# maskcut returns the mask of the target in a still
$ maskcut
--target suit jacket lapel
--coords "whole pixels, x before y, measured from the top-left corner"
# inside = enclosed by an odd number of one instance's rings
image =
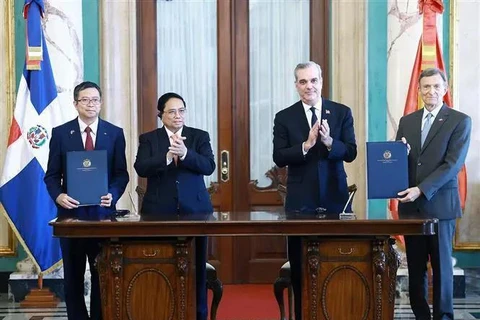
[[[96,135],[95,146],[95,150],[107,150],[109,138],[104,121],[100,119],[99,120],[98,127]]]
[[[158,149],[158,150],[162,150],[166,152],[164,153],[168,152],[168,148],[171,144],[167,133],[165,127],[163,126],[162,128],[158,129],[157,129]],[[157,150],[152,150],[154,155],[155,154],[157,153]]]
[[[326,100],[322,98],[322,111],[321,109],[322,114],[321,116],[321,120],[329,120],[329,119],[331,115],[330,104]],[[332,121],[328,121],[329,125],[331,125]],[[321,122],[320,123],[321,125]]]
[[[192,142],[193,144],[192,132],[189,127],[183,125],[182,136],[186,138],[186,140],[184,140],[184,143],[188,150],[189,149],[193,149]]]
[[[421,129],[423,113],[423,110],[418,110],[414,115],[413,124],[413,128],[411,128],[413,139],[412,138],[413,143],[412,144],[419,147],[416,148],[417,155],[418,154],[420,154],[421,148]]]
[[[299,101],[295,106],[296,111],[295,114],[297,118],[298,119],[292,119],[292,123],[297,123],[299,124],[299,128],[303,136],[308,137],[310,129],[310,125],[305,114],[305,110],[303,106],[302,101]]]
[[[84,147],[78,121],[78,117],[70,122],[69,132],[68,132],[70,140],[69,146],[69,150],[75,151],[79,151],[84,150]]]
[[[449,114],[449,110],[447,106],[444,104],[439,112],[435,118],[433,123],[428,133],[423,146],[422,148],[422,152],[423,152],[433,138],[438,132],[442,126],[448,119]]]

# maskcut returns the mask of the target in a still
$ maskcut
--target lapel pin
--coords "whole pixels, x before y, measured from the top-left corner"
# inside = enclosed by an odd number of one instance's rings
[[[326,114],[330,114],[330,110],[326,109],[325,112]]]
[[[437,120],[440,122],[444,120],[445,119],[441,118]]]
[[[70,132],[71,136],[75,131],[73,130],[71,130]]]

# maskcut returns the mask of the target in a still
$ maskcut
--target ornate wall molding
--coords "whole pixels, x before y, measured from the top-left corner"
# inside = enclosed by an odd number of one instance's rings
[[[479,23],[473,23],[480,19],[480,5],[476,2],[450,1],[450,12],[449,21],[450,25],[449,46],[450,59],[449,68],[449,85],[453,98],[453,107],[458,110],[467,114],[472,118],[472,127],[470,147],[466,160],[467,180],[467,197],[463,217],[457,221],[454,243],[454,250],[469,250],[476,251],[480,249],[480,235],[479,231],[480,219],[478,212],[480,205],[478,194],[480,179],[479,169],[480,157],[476,147],[478,147],[480,130],[477,124],[480,118],[478,111],[478,104],[480,100],[478,93],[480,89],[480,77],[477,70],[480,64],[478,36],[480,29]]]
[[[359,218],[365,218],[366,209],[366,178],[365,145],[367,133],[366,126],[367,119],[366,94],[367,89],[366,70],[366,21],[366,1],[332,0],[331,11],[332,24],[331,31],[332,46],[331,53],[331,96],[333,100],[348,105],[352,110],[358,153],[356,160],[346,166],[348,178],[348,184],[356,184],[359,188],[352,208]]]
[[[126,140],[126,150],[127,166],[130,176],[130,182],[124,194],[118,203],[117,208],[128,208],[132,211],[139,210],[137,196],[135,189],[138,183],[138,177],[133,167],[138,145],[137,92],[136,17],[136,1],[116,1],[100,0],[100,62],[100,82],[103,92],[103,104],[102,117],[116,125],[123,128]],[[136,205],[134,209],[130,196]]]
[[[14,19],[14,0],[5,0],[0,3],[0,20],[2,24],[0,35],[0,83],[3,83],[0,87],[0,135],[1,139],[0,148],[0,169],[3,169],[10,126],[14,108],[16,88],[15,79],[15,42]],[[16,241],[12,230],[4,217],[5,212],[3,207],[0,203],[0,257],[11,256],[16,255]]]

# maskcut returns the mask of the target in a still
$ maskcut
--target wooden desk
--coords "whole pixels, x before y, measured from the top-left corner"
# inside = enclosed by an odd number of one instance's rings
[[[103,316],[105,320],[165,320],[169,319],[188,320],[195,319],[195,296],[193,236],[303,235],[302,248],[304,256],[303,277],[303,312],[305,320],[347,319],[352,320],[374,320],[393,319],[395,296],[396,273],[399,263],[391,235],[435,235],[437,220],[325,220],[311,218],[307,220],[279,213],[255,212],[229,212],[203,216],[185,216],[163,221],[105,221],[101,222],[83,221],[56,221],[51,223],[56,237],[93,237],[106,238],[98,263],[102,294]]]

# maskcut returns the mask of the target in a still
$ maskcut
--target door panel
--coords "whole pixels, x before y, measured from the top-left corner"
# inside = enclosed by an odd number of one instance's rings
[[[216,29],[217,63],[216,76],[217,80],[216,115],[212,115],[218,121],[210,133],[217,157],[224,151],[229,151],[229,179],[223,182],[220,176],[221,163],[217,160],[217,175],[211,179],[213,191],[212,201],[217,211],[282,210],[282,200],[277,191],[278,182],[282,173],[274,167],[266,166],[263,173],[258,168],[252,176],[251,164],[256,158],[251,155],[251,141],[257,134],[251,134],[253,112],[250,99],[250,31],[249,27],[250,3],[245,0],[216,0],[216,8],[217,30]],[[220,279],[225,283],[272,283],[280,267],[286,259],[286,246],[284,237],[211,237],[209,244],[209,258],[218,271]],[[160,87],[158,81],[157,4],[156,0],[137,1],[137,36],[139,128],[140,134],[157,128],[156,107]],[[328,80],[328,32],[329,1],[309,0],[309,58],[322,66],[324,77],[324,96],[328,96],[329,85]],[[270,123],[263,125],[258,134],[271,136],[273,127]],[[293,76],[294,65],[286,65],[286,75],[294,89]],[[260,162],[271,157],[268,150]],[[145,186],[145,181],[141,180],[139,184]],[[290,105],[286,101],[283,107]],[[265,174],[269,179],[261,178]]]
[[[249,72],[247,81],[249,88],[249,97],[248,106],[249,112],[248,127],[250,139],[249,188],[248,193],[250,206],[255,205],[271,206],[278,205],[277,210],[281,208],[282,203],[275,184],[279,178],[275,176],[276,171],[272,156],[273,152],[272,135],[274,117],[277,112],[295,103],[299,99],[295,88],[293,71],[296,64],[309,60],[309,0],[292,1],[274,0],[269,1],[259,0],[249,0],[248,5],[248,20],[247,26],[249,34],[248,44]],[[245,253],[237,262],[245,274],[240,274],[239,278],[248,283],[272,283],[276,278],[281,265],[286,261],[286,244],[285,237],[271,237],[265,238],[252,237],[238,240],[238,251]]]

